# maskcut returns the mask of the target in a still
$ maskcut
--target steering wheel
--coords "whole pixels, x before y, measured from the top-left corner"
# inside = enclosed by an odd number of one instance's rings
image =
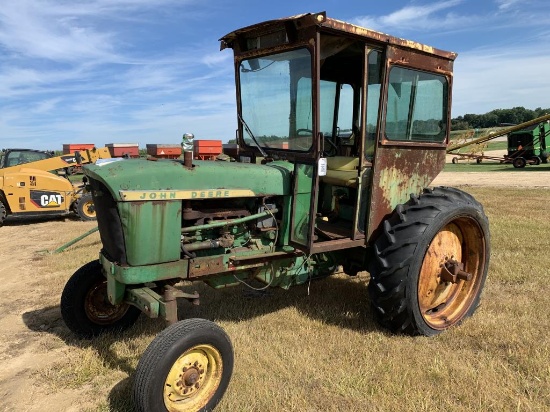
[[[338,148],[336,144],[327,136],[324,136],[324,141],[329,144],[327,145],[329,146],[328,151],[326,146],[325,144],[325,148],[324,152],[328,158],[329,157],[336,156],[336,155],[338,152]]]
[[[327,136],[324,136],[324,140],[328,143],[329,149],[330,150],[325,150],[325,154],[330,157],[335,156],[338,152],[338,148],[336,144]],[[301,128],[303,129],[297,129],[296,131],[296,135],[299,136],[312,136],[313,134],[313,130],[309,129]],[[308,148],[302,147],[301,148],[305,150]]]

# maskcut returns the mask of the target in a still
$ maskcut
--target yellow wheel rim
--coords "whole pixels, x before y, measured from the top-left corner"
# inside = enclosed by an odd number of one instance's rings
[[[86,217],[91,219],[96,218],[96,214],[95,207],[93,200],[90,200],[85,202],[82,206],[82,210]]]
[[[214,395],[220,383],[222,375],[222,358],[220,353],[217,349],[210,345],[205,344],[192,347],[180,356],[174,363],[168,374],[165,382],[163,398],[166,409],[170,412],[192,411],[202,409]]]
[[[459,322],[463,319],[478,295],[482,282],[486,258],[485,253],[485,239],[480,228],[475,220],[467,218],[460,218],[451,222],[441,229],[432,240],[426,252],[422,265],[418,283],[418,290],[419,308],[424,319],[430,327],[441,331]],[[455,265],[461,265],[461,272],[465,272],[469,279],[458,278],[449,281],[449,275],[445,270],[446,266],[451,268]]]

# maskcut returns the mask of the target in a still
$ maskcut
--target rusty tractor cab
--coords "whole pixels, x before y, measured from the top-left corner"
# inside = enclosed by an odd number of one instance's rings
[[[362,247],[389,214],[412,193],[418,193],[434,179],[443,167],[450,109],[453,54],[356,27],[315,14],[301,16],[291,20],[270,22],[237,31],[222,38],[222,47],[231,47],[235,52],[239,111],[239,144],[269,160],[287,160],[293,163],[293,202],[291,208],[290,243],[309,254],[353,247]],[[359,259],[359,268],[364,269]]]
[[[233,365],[233,351],[227,334],[212,322],[199,319],[178,320],[176,298],[181,297],[197,304],[199,296],[174,287],[180,280],[201,280],[215,288],[256,282],[285,288],[343,271],[350,276],[367,269],[370,273],[369,291],[372,309],[382,326],[394,331],[430,337],[458,324],[476,310],[486,276],[489,259],[489,227],[481,205],[469,195],[453,188],[427,188],[443,167],[449,131],[454,54],[328,18],[323,12],[270,21],[234,31],[221,39],[222,49],[233,49],[236,78],[238,134],[237,162],[186,160],[159,160],[131,159],[84,168],[94,199],[102,245],[99,258],[76,270],[62,293],[61,310],[67,326],[79,336],[87,337],[130,327],[142,312],[153,318],[164,318],[170,325],[149,345],[136,370],[134,397],[137,411],[211,410],[221,398],[229,382]]]

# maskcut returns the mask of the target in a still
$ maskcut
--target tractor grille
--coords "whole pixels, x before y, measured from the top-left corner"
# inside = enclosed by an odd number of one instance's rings
[[[121,220],[117,209],[117,205],[111,194],[101,182],[88,177],[90,184],[97,217],[98,226],[103,247],[102,252],[110,261],[119,263],[121,265],[126,265],[127,261]]]

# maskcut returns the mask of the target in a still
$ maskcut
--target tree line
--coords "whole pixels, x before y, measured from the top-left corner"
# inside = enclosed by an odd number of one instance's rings
[[[523,107],[515,107],[511,109],[496,109],[484,114],[467,114],[451,119],[451,130],[461,130],[481,128],[487,128],[505,125],[512,125],[522,123],[550,113],[550,108],[543,109],[539,107],[533,110],[527,109]]]

